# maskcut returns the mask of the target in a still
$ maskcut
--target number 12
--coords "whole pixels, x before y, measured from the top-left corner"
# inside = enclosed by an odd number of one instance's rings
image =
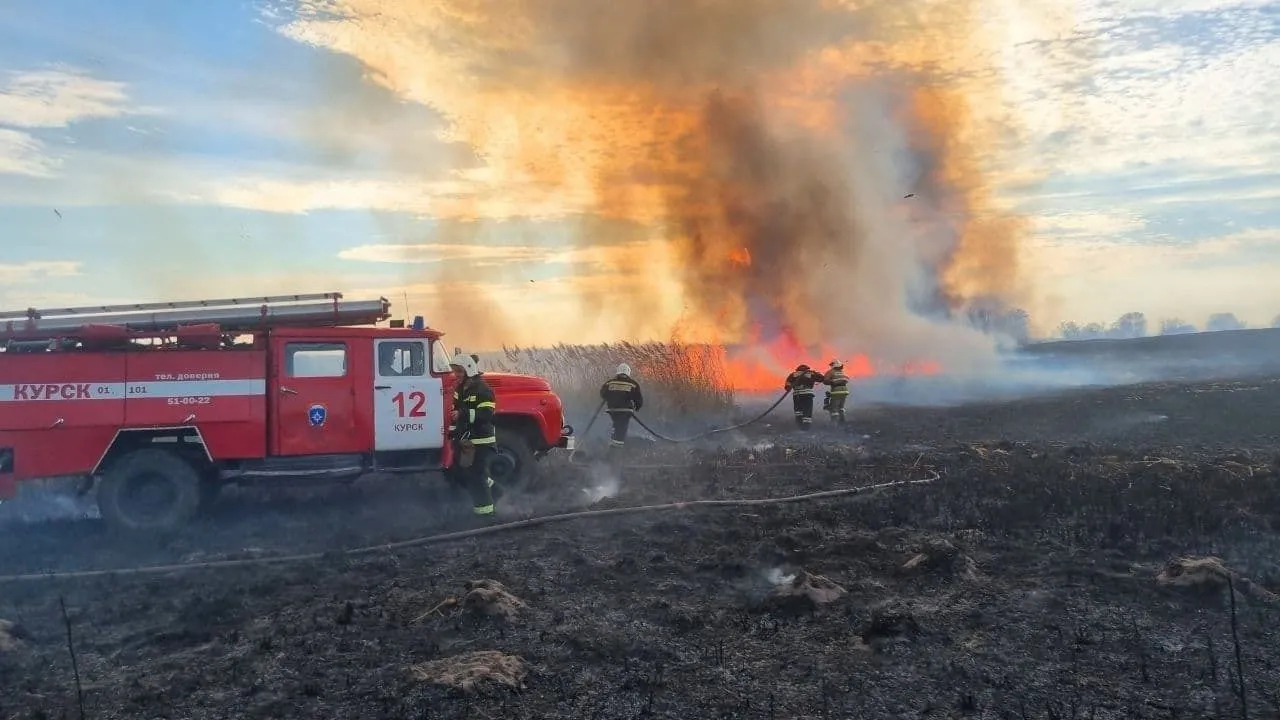
[[[408,417],[425,417],[426,413],[424,407],[426,400],[425,393],[418,391],[414,391],[407,394],[407,399],[412,405],[407,414]],[[400,392],[393,397],[393,402],[396,404],[399,417],[406,417],[406,393]]]

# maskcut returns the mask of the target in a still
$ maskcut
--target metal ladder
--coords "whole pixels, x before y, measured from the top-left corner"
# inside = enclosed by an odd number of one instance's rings
[[[186,325],[215,324],[225,331],[248,331],[284,326],[303,327],[372,325],[390,317],[390,305],[386,298],[362,301],[344,301],[341,292],[233,298],[44,309],[0,312],[0,333],[9,332],[27,337],[75,331],[90,325],[122,326],[132,330],[159,332],[175,330]]]

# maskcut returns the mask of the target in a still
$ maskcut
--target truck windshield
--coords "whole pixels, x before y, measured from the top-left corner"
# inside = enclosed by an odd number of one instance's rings
[[[432,365],[433,372],[439,374],[448,374],[450,371],[449,357],[440,340],[433,340],[431,343]]]

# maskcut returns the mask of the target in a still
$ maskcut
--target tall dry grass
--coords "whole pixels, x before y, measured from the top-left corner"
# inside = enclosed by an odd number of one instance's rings
[[[734,396],[726,377],[724,349],[715,346],[683,344],[677,342],[636,344],[623,342],[594,345],[559,345],[547,348],[504,347],[502,352],[481,354],[482,367],[490,370],[531,374],[548,380],[565,405],[567,421],[582,429],[600,402],[599,391],[602,384],[613,376],[619,363],[631,365],[634,377],[640,384],[646,401],[641,416],[657,430],[685,427],[693,423],[700,424],[724,422],[733,417]]]

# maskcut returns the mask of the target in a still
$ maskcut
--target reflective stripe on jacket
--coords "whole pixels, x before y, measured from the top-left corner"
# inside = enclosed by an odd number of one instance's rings
[[[494,417],[496,410],[496,401],[493,391],[480,376],[466,379],[454,394],[454,409],[457,413],[455,437],[461,438],[465,436],[475,445],[496,444],[496,432]]]
[[[785,384],[785,389],[792,391],[793,396],[810,396],[814,395],[814,386],[823,382],[823,376],[816,372],[809,370],[807,371],[796,371],[787,376]]]
[[[606,408],[611,411],[627,410],[638,411],[643,408],[643,396],[639,384],[629,376],[620,374],[605,382],[600,388],[600,397],[606,404]]]
[[[849,394],[848,384],[849,379],[846,373],[841,369],[832,368],[825,375],[823,382],[831,388],[830,394],[835,395],[845,395]]]

